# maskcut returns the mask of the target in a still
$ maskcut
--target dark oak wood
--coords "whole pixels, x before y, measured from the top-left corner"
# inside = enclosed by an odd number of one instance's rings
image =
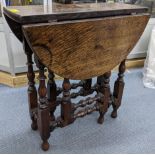
[[[51,3],[54,5],[50,6],[46,6],[49,8],[46,10],[43,5],[39,6],[13,6],[5,8],[4,9],[4,14],[8,16],[17,22],[22,24],[39,23],[46,23],[52,21],[76,20],[79,19],[97,18],[104,17],[112,16],[129,15],[133,13],[142,13],[147,12],[148,9],[145,7],[120,3],[87,3],[73,4],[69,4]],[[14,9],[19,10],[15,13],[14,13],[10,10]]]
[[[116,118],[117,116],[117,109],[120,107],[123,94],[124,85],[125,85],[123,77],[124,77],[124,73],[126,68],[125,65],[125,60],[123,60],[120,65],[119,68],[118,78],[117,79],[114,86],[114,90],[113,94],[114,100],[112,104],[113,108],[113,111],[111,115],[112,118]]]
[[[39,104],[38,113],[38,124],[40,135],[42,139],[43,142],[42,142],[41,146],[44,151],[47,151],[49,148],[48,138],[50,137],[50,122],[49,111],[49,107],[45,104],[41,104],[40,106]]]
[[[74,119],[76,119],[82,117],[83,117],[92,113],[92,112],[100,110],[99,109],[99,104],[98,106],[97,102],[93,105],[95,106],[90,107],[86,107],[78,112],[74,114]]]
[[[104,122],[104,116],[107,111],[109,106],[110,96],[110,86],[109,84],[110,80],[111,72],[108,72],[104,74],[103,77],[103,84],[102,82],[100,86],[101,86],[100,90],[103,94],[104,98],[101,104],[102,104],[100,107],[99,111],[100,115],[98,119],[98,123],[101,124]]]
[[[38,57],[42,63],[57,74],[63,77],[70,79],[88,79],[92,77],[98,76],[113,69],[117,65],[124,59],[125,59],[136,43],[140,37],[143,32],[146,25],[148,21],[149,17],[148,15],[135,15],[131,16],[112,17],[101,19],[96,19],[80,21],[61,22],[52,24],[43,24],[23,26],[24,33],[33,51]]]
[[[34,78],[35,80],[35,74],[33,70],[33,66],[32,55],[33,53],[30,48],[29,45],[28,45],[26,40],[24,38],[24,42],[23,42],[25,54],[27,55],[27,62],[28,70],[27,74],[28,82],[28,99],[29,107],[30,115],[32,122],[31,127],[33,130],[37,130],[38,126],[37,128],[37,121],[35,117],[35,111],[38,106],[37,95],[36,86],[35,88],[35,83]]]
[[[57,104],[56,105],[57,92],[57,88],[54,78],[55,77],[53,72],[49,71],[48,78],[49,78],[47,86],[47,90],[48,94],[47,92],[48,96],[48,100],[50,108],[51,119],[52,121],[55,120],[54,112],[55,112]]]
[[[62,85],[63,89],[63,94],[61,106],[61,117],[63,121],[63,126],[65,126],[73,122],[74,121],[73,116],[74,111],[73,110],[73,106],[71,102],[70,93],[71,86],[70,83],[69,79],[67,79],[65,78],[63,82],[63,87]]]
[[[8,16],[4,14],[6,20],[10,27],[10,28],[14,34],[18,39],[19,41],[23,42],[23,38],[24,38],[22,34],[22,30],[21,23],[19,23],[14,20]]]
[[[45,82],[46,77],[44,73],[45,66],[39,61],[38,60],[38,64],[37,64],[39,68],[39,89],[38,87],[39,100],[38,117],[38,124],[40,135],[43,141],[41,146],[44,151],[48,150],[49,146],[48,139],[50,136],[50,113],[47,99],[46,94],[47,96],[47,90]]]
[[[94,103],[95,102],[101,102],[103,99],[103,94],[99,94],[98,96],[98,94],[94,97],[89,97],[85,100],[81,100],[77,103],[73,105],[75,106],[72,107],[74,107],[74,111],[81,107],[85,107]]]
[[[39,23],[47,23],[55,21],[56,21],[77,20],[82,19],[96,18],[125,15],[129,15],[133,13],[143,13],[147,12],[148,9],[145,7],[132,5],[117,3],[113,3],[109,4],[105,3],[101,3],[77,4],[65,4],[53,3],[53,6],[46,10],[44,8],[42,5],[38,5],[34,6],[35,5],[29,6],[11,6],[4,8],[3,12],[6,19],[11,29],[15,35],[21,42],[23,41],[22,30],[21,26],[26,24]],[[15,13],[10,10],[17,10],[17,12]]]

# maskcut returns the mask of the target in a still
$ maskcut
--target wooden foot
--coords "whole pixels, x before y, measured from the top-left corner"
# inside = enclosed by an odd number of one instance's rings
[[[99,86],[100,86],[99,91],[103,94],[104,98],[103,96],[103,102],[101,104],[100,109],[99,111],[100,115],[98,119],[98,123],[101,124],[104,122],[104,116],[107,111],[109,106],[110,94],[110,87],[109,83],[111,74],[111,72],[108,72],[104,74],[103,77],[103,82],[101,79],[96,82],[101,82]]]
[[[118,117],[117,116],[117,110],[113,110],[112,114],[111,112],[111,117],[114,118]]]
[[[38,106],[37,95],[37,91],[35,85],[35,80],[34,82],[35,76],[35,74],[33,70],[33,66],[32,55],[33,54],[32,51],[27,43],[25,39],[24,40],[24,49],[27,56],[27,62],[28,70],[27,74],[28,82],[28,97],[29,107],[29,111],[32,122],[31,127],[33,130],[37,130],[38,126],[37,128],[37,122],[34,111]]]
[[[97,121],[99,124],[103,124],[104,120],[104,113],[100,112],[100,115]]]
[[[43,141],[42,146],[41,144],[41,148],[45,151],[47,151],[49,149],[49,145],[48,141]]]
[[[124,77],[124,73],[126,68],[125,64],[125,60],[123,60],[120,65],[119,68],[118,78],[117,79],[114,86],[114,90],[113,95],[114,101],[112,103],[113,108],[113,112],[111,113],[111,117],[114,118],[118,117],[117,116],[117,111],[121,104],[123,94],[124,86],[125,85],[123,77]]]

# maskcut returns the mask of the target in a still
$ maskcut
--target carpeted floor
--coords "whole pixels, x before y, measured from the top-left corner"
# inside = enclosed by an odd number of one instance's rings
[[[105,121],[103,125],[97,124],[96,120],[98,116],[97,112],[94,113],[81,119],[77,119],[74,124],[62,129],[60,128],[55,130],[51,135],[49,142],[52,145],[47,153],[67,153],[65,154],[74,153],[142,153],[155,153],[155,90],[146,88],[144,88],[142,81],[142,69],[137,69],[135,70],[130,70],[126,73],[125,80],[126,84],[124,93],[123,102],[119,112],[118,118],[114,119],[111,118],[110,115],[112,108],[110,108],[105,117]],[[0,153],[45,153],[40,149],[40,144],[41,140],[38,131],[32,131],[30,127],[30,122],[28,109],[26,87],[22,88],[15,89],[0,85]],[[111,79],[112,86],[116,77],[116,73],[114,73]]]

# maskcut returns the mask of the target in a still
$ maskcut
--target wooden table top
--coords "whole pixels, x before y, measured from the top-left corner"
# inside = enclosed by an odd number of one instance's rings
[[[52,20],[60,21],[65,20],[82,19],[91,18],[104,17],[120,15],[126,15],[134,13],[143,13],[147,12],[147,8],[145,7],[127,4],[119,3],[86,3],[68,4],[64,4],[54,3],[50,5],[52,6],[35,5],[25,6],[11,6],[4,8],[4,14],[16,21],[23,24],[36,23],[54,21]]]

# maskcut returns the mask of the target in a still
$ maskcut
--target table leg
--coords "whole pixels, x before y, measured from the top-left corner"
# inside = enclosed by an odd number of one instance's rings
[[[107,111],[109,106],[110,96],[110,86],[109,84],[110,80],[111,72],[109,72],[105,73],[102,77],[100,75],[100,81],[98,78],[98,83],[102,81],[102,83],[100,83],[100,87],[102,88],[99,89],[102,94],[103,92],[104,97],[103,102],[101,106],[99,111],[100,115],[98,119],[98,123],[101,124],[104,122],[104,116]]]
[[[28,82],[28,97],[29,107],[30,115],[32,122],[31,127],[33,130],[37,130],[38,126],[37,128],[37,119],[35,117],[35,112],[34,110],[38,107],[37,96],[37,91],[35,85],[35,80],[34,82],[35,76],[35,74],[33,70],[33,66],[32,55],[33,54],[32,51],[26,41],[25,39],[24,42],[24,49],[27,56],[27,62],[28,70],[27,74]]]
[[[38,126],[40,134],[41,137],[43,141],[42,145],[42,149],[45,151],[49,149],[49,146],[48,139],[50,136],[50,115],[48,103],[46,96],[47,95],[47,91],[45,81],[46,77],[44,73],[44,68],[45,68],[43,64],[41,64],[38,60],[39,74],[39,86],[38,90],[39,98],[38,117]]]
[[[63,82],[63,87],[62,85],[63,89],[63,94],[61,106],[61,117],[63,121],[63,126],[65,126],[73,122],[74,121],[73,116],[74,115],[73,108],[71,102],[70,93],[71,85],[69,79],[67,79],[65,78]]]
[[[54,113],[56,109],[56,104],[57,92],[57,88],[54,78],[55,77],[53,72],[49,71],[48,78],[49,78],[47,86],[47,92],[48,100],[50,108],[51,121],[54,121],[55,119]]]
[[[118,117],[117,116],[117,111],[121,104],[122,97],[123,93],[124,85],[125,85],[123,77],[124,77],[124,73],[126,68],[125,64],[125,60],[123,60],[120,65],[119,68],[118,78],[117,79],[114,86],[114,90],[113,94],[114,100],[112,104],[113,108],[113,112],[111,113],[111,117],[114,118]]]

